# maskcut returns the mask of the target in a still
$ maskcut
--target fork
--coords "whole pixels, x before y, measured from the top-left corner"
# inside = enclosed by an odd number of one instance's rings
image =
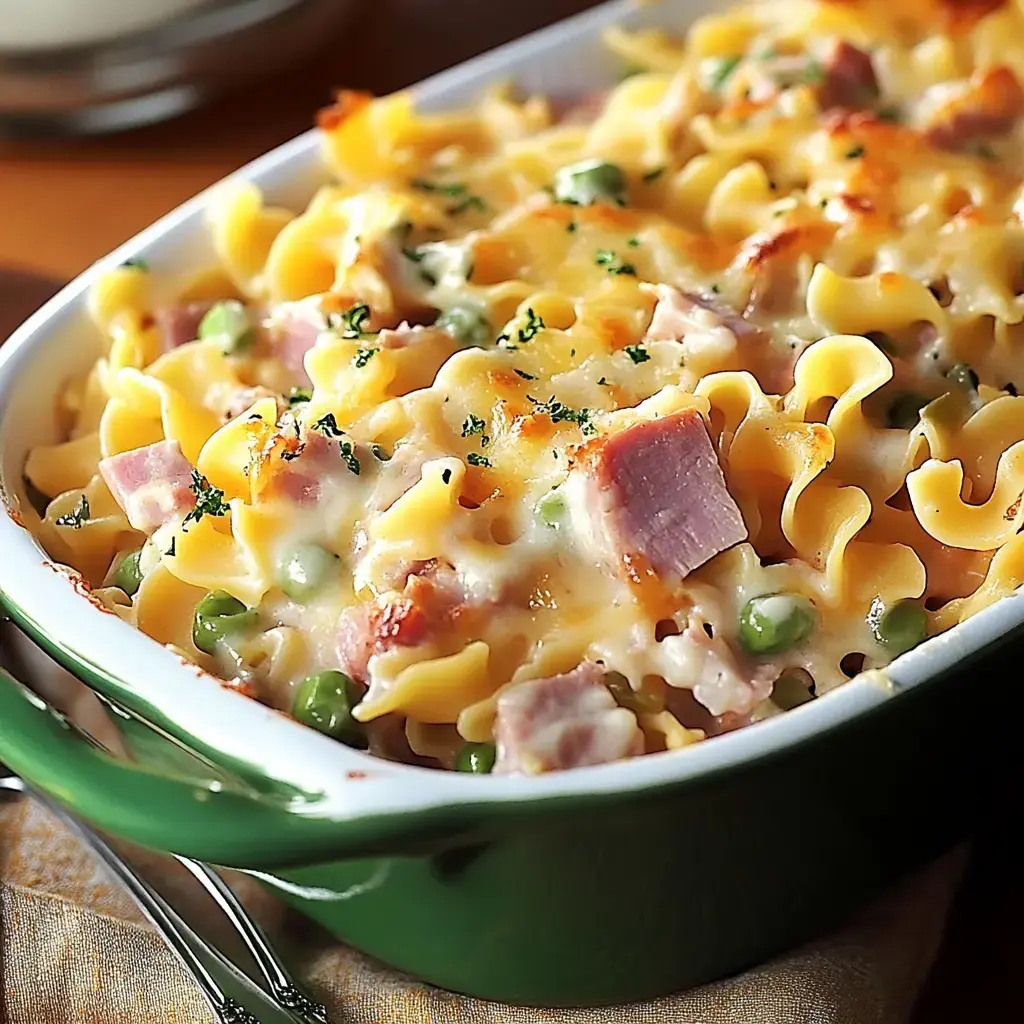
[[[301,993],[263,934],[222,879],[209,866],[184,858],[174,858],[190,871],[220,908],[244,942],[270,989],[269,995],[258,987],[198,935],[142,877],[96,833],[57,802],[30,787],[19,777],[0,764],[0,791],[34,797],[90,848],[111,874],[121,882],[179,962],[192,977],[219,1024],[327,1024],[326,1009]],[[214,977],[211,967],[230,980],[249,1003],[259,1004],[260,1017],[255,1016],[238,1000],[230,996]]]

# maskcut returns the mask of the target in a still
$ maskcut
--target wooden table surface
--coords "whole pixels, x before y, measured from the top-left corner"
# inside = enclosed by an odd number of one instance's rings
[[[311,126],[314,111],[329,101],[332,88],[342,86],[387,93],[512,38],[593,5],[593,0],[521,0],[483,5],[476,0],[372,0],[296,70],[252,86],[173,121],[103,139],[43,144],[0,144],[0,267],[17,266],[56,281],[66,280],[173,207],[247,161]],[[1016,998],[1016,965],[1024,951],[1019,931],[1005,925],[1024,916],[1024,888],[1015,869],[1016,850],[992,840],[977,856],[953,917],[954,926],[922,1003],[916,1024],[954,1024],[1021,1019]],[[0,273],[0,308],[12,294],[30,307],[45,298],[46,287],[31,278]]]

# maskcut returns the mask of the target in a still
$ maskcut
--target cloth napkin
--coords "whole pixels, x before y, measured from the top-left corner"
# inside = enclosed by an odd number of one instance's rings
[[[966,858],[959,850],[936,863],[862,913],[843,930],[743,975],[694,990],[631,1006],[582,1010],[518,1009],[446,993],[402,975],[346,947],[298,919],[249,878],[233,874],[228,878],[312,993],[327,1005],[339,1024],[643,1024],[905,1024],[938,949],[950,903]],[[72,1020],[108,1024],[203,1024],[213,1019],[192,983],[122,890],[48,812],[30,799],[3,798],[0,805],[0,1019],[6,1024],[66,1024]],[[233,948],[223,933],[210,931],[218,916],[181,868],[165,857],[135,850],[130,857],[181,912],[231,954]]]

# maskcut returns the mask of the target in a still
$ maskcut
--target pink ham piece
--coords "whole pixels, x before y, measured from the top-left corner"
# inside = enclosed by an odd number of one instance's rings
[[[417,646],[428,639],[432,631],[449,623],[463,609],[466,598],[462,585],[454,571],[433,561],[409,564],[402,592],[383,595],[371,606],[356,605],[342,610],[337,627],[336,650],[342,669],[358,681],[365,682],[368,676],[369,661],[373,654],[399,647]]]
[[[825,67],[824,79],[818,89],[819,102],[823,110],[842,108],[850,110],[862,109],[871,106],[878,98],[879,88],[870,55],[845,41],[840,41],[835,47]]]
[[[286,304],[275,312],[274,321],[269,333],[270,344],[277,359],[293,373],[297,384],[309,386],[311,382],[304,365],[305,355],[316,343],[321,333],[326,330],[326,320],[318,306],[304,301]]]
[[[199,324],[214,303],[211,302],[195,302],[176,306],[156,309],[155,317],[160,333],[163,351],[169,351],[197,339]]]
[[[103,459],[98,463],[101,474],[117,503],[124,511],[132,527],[147,534],[151,534],[162,525],[187,513],[195,504],[195,495],[190,488],[193,468],[184,456],[177,441],[164,441]]]
[[[762,329],[746,320],[740,313],[700,296],[683,292],[676,288],[666,285],[656,285],[654,290],[658,297],[651,321],[643,341],[679,341],[689,333],[696,331],[708,331],[707,316],[702,317],[701,312],[710,313],[717,324],[730,330],[738,340],[767,341],[769,336]]]
[[[721,552],[746,539],[747,533],[740,511],[729,492],[702,416],[695,410],[686,411],[637,424],[589,446],[584,455],[584,464],[596,493],[596,509],[592,512],[626,566],[640,556],[665,584],[673,584]]]
[[[603,684],[603,671],[596,663],[584,662],[571,672],[547,678],[519,683],[504,690],[498,698],[495,731],[497,746],[496,772],[533,774],[610,762],[643,753],[643,737],[634,712],[617,705],[611,693]]]

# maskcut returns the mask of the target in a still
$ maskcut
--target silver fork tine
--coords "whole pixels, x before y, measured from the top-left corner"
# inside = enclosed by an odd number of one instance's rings
[[[192,874],[225,915],[246,946],[275,999],[305,1021],[315,1024],[329,1024],[325,1007],[306,996],[300,989],[256,922],[240,903],[234,893],[217,872],[207,865],[184,857],[175,856],[176,860]]]
[[[211,974],[195,951],[197,949],[229,973],[248,995],[262,1004],[261,1013],[269,1013],[278,1021],[282,1011],[290,1021],[307,1024],[306,1018],[297,1017],[291,1009],[274,1004],[268,994],[263,992],[198,935],[135,870],[97,834],[51,798],[33,789],[16,775],[0,776],[0,790],[32,796],[50,811],[92,851],[117,880],[121,882],[179,962],[192,977],[219,1024],[266,1024],[267,1017],[263,1022],[235,1000],[228,996]]]

